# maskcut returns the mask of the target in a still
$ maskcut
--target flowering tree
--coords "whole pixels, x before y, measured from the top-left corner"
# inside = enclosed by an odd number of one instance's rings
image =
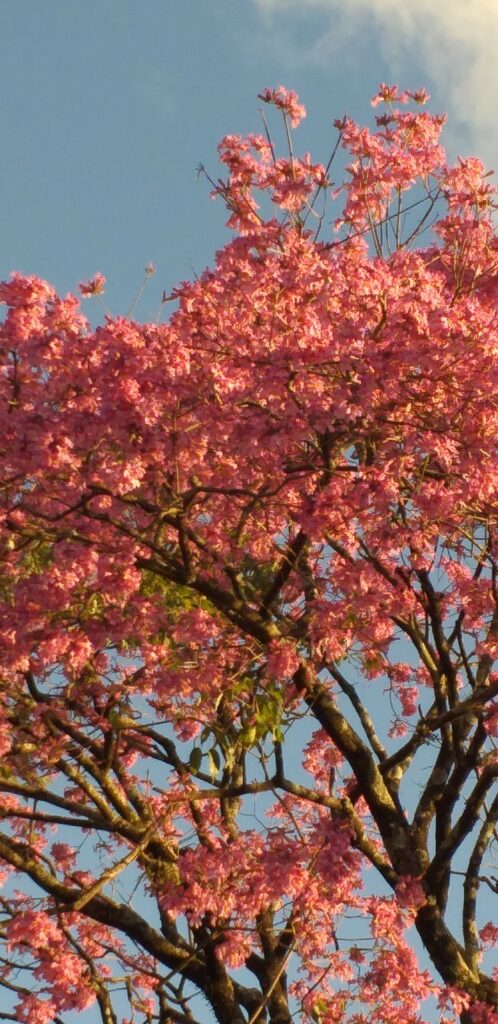
[[[294,154],[290,138],[304,112],[293,92],[267,90],[260,98],[284,118],[287,154],[278,158],[270,135],[224,138],[219,151],[229,174],[213,188],[225,200],[236,235],[200,279],[175,291],[179,306],[165,326],[109,317],[93,332],[72,296],[61,299],[46,282],[16,274],[0,288],[6,312],[1,331],[0,810],[2,985],[11,992],[13,1009],[0,1018],[46,1024],[93,1006],[104,1022],[287,1024],[296,1019],[324,1024],[389,1024],[430,1020],[497,1024],[498,982],[489,951],[498,940],[489,903],[498,890],[493,864],[498,802],[498,531],[498,245],[492,225],[493,190],[476,158],[448,167],[438,138],[444,121],[420,109],[427,96],[383,87],[374,101],[386,104],[373,133],[345,118],[335,125],[351,162],[338,189],[326,168]],[[325,201],[343,196],[343,213],[328,236]],[[104,280],[97,276],[82,292],[99,293]]]

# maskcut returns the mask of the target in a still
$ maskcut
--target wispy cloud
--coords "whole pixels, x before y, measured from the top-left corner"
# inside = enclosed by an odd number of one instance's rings
[[[291,38],[289,29],[294,15],[301,20],[307,15],[321,21],[321,30],[307,48],[306,56],[311,62],[323,63],[345,46],[354,44],[354,38],[368,22],[378,44],[378,52],[403,86],[403,66],[409,62],[411,69],[416,64],[420,69],[420,83],[433,88],[438,100],[450,114],[450,148],[473,150],[498,171],[498,0],[252,0],[262,15],[282,25],[287,24],[287,39]]]

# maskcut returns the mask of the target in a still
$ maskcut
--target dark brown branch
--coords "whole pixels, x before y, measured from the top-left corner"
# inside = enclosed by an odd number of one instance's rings
[[[261,608],[267,613],[292,572],[296,567],[300,556],[304,550],[307,543],[307,537],[304,531],[300,530],[284,554],[281,565],[274,578],[271,585],[261,601]]]
[[[85,914],[94,920],[116,929],[158,960],[190,981],[204,994],[211,1005],[220,1024],[247,1024],[241,1009],[246,998],[249,1005],[254,1005],[254,994],[239,983],[235,986],[220,961],[212,957],[207,961],[205,951],[185,947],[184,940],[175,944],[151,926],[129,905],[121,903],[99,893],[85,902]],[[0,857],[17,869],[27,875],[44,891],[56,901],[61,911],[71,910],[75,900],[81,895],[81,890],[73,888],[56,880],[27,846],[0,834]]]
[[[387,759],[387,752],[377,735],[370,714],[359,697],[357,692],[353,685],[347,681],[336,665],[327,665],[327,670],[339,685],[342,691],[346,694],[358,716],[371,747],[381,763]]]
[[[464,896],[462,914],[462,927],[467,959],[472,968],[477,970],[480,960],[479,936],[476,919],[477,905],[477,898],[479,890],[480,878],[479,874],[483,859],[493,835],[498,815],[498,794],[493,801],[478,835],[469,860],[464,882]]]
[[[312,679],[309,671],[303,665],[294,676],[294,681],[311,711],[346,759],[352,768],[359,790],[365,799],[381,834],[395,871],[401,874],[419,874],[426,868],[425,860],[420,858],[421,851],[414,847],[409,835],[408,822],[398,803],[393,797],[371,753],[347,720],[341,713],[325,687]]]
[[[478,821],[480,812],[489,791],[498,775],[498,765],[493,764],[483,769],[472,792],[466,800],[465,807],[460,816],[444,841],[436,851],[426,875],[426,880],[432,892],[437,890],[441,874],[445,869],[447,863]]]

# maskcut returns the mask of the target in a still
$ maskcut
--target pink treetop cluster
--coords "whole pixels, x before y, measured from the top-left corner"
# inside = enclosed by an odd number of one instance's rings
[[[96,1002],[105,1023],[111,1021],[111,995],[124,975],[133,1021],[197,1020],[173,974],[204,994],[220,1022],[290,1022],[292,1012],[319,1024],[421,1024],[425,998],[439,999],[440,1021],[498,1022],[498,978],[482,967],[482,950],[496,945],[496,928],[476,908],[484,849],[492,846],[498,769],[497,441],[498,425],[498,246],[493,226],[494,188],[476,158],[448,166],[439,139],[444,119],[407,105],[426,103],[426,94],[381,87],[373,105],[386,104],[373,132],[345,118],[335,124],[350,161],[341,186],[330,181],[331,168],[289,151],[279,158],[269,134],[224,138],[219,151],[229,177],[215,185],[237,233],[199,280],[177,288],[178,307],[165,325],[112,317],[92,331],[74,296],[60,297],[45,281],[16,274],[1,285],[0,490],[0,754],[0,859],[7,873],[2,931],[6,950],[2,978],[18,994],[17,1020],[45,1024]],[[289,139],[305,112],[296,95],[281,88],[260,95],[282,114]],[[119,897],[119,880],[142,886],[156,907],[157,923]],[[453,869],[465,874],[461,926],[452,932],[446,913]],[[436,973],[420,968],[406,931],[415,925]],[[97,852],[90,871],[77,833],[83,829]],[[315,729],[296,749],[291,738],[304,717]],[[384,893],[363,885],[366,866],[374,865]],[[105,280],[99,275],[80,289],[85,296],[101,294]],[[326,201],[344,201],[332,231]],[[470,859],[453,864],[464,840],[472,841]],[[21,960],[31,984],[19,986],[14,968]],[[247,820],[256,798],[263,800],[256,821]],[[253,971],[256,989],[237,971]]]

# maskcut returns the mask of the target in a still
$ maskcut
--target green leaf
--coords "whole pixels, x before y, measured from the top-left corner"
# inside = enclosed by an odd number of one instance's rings
[[[249,748],[253,745],[257,738],[258,731],[255,725],[246,727],[241,731],[240,736],[240,740],[245,748]]]
[[[214,747],[208,751],[209,771],[212,779],[216,778],[219,772],[220,768],[220,757],[218,752]]]
[[[203,753],[200,747],[194,747],[190,753],[189,762],[190,767],[193,773],[197,774],[200,769],[203,755]]]

